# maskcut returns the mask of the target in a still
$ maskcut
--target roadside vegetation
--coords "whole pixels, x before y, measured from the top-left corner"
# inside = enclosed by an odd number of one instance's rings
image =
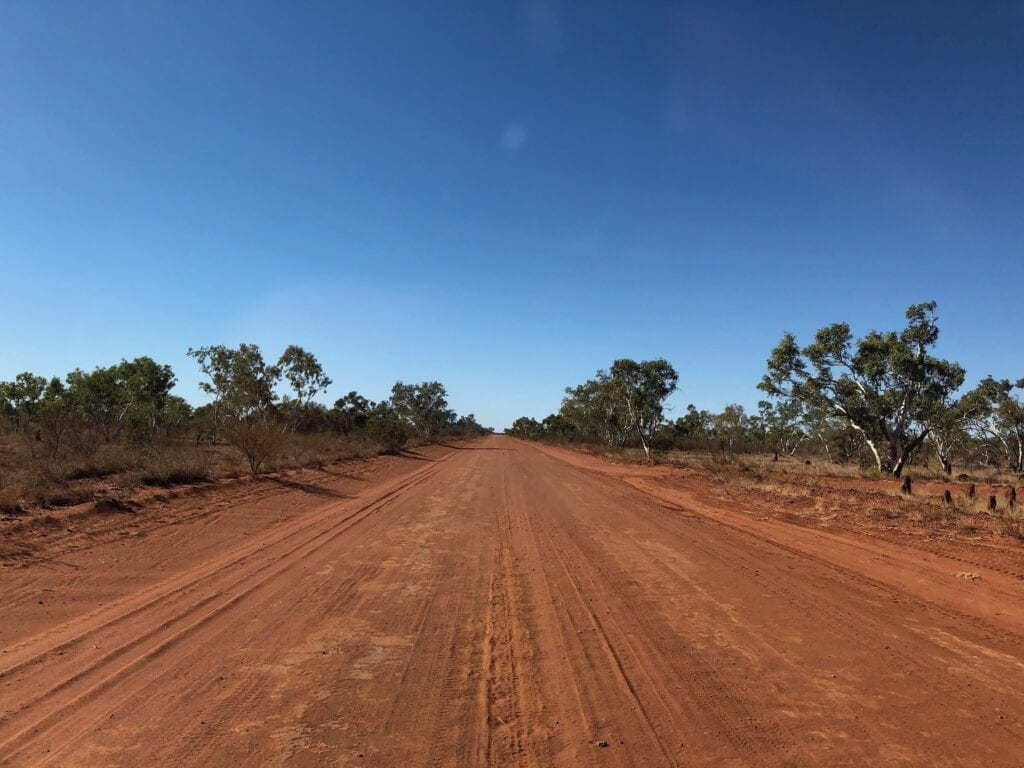
[[[542,419],[519,417],[507,432],[517,437],[573,445],[648,460],[660,460],[708,470],[721,479],[739,479],[771,490],[777,487],[776,475],[856,477],[875,480],[900,479],[890,491],[907,497],[915,492],[909,479],[964,483],[963,489],[946,494],[942,486],[933,491],[936,504],[1013,517],[1020,514],[1014,487],[1024,470],[1024,379],[1013,381],[986,377],[972,389],[964,391],[966,372],[960,364],[932,354],[940,334],[934,301],[909,307],[903,329],[885,332],[873,331],[856,340],[846,322],[822,327],[809,344],[801,345],[794,335],[786,332],[767,360],[766,372],[757,388],[764,394],[753,414],[737,403],[714,413],[691,404],[675,420],[666,417],[665,401],[676,389],[680,377],[668,362],[619,360],[584,383],[567,388],[559,411]]]
[[[461,417],[448,407],[446,388],[440,382],[396,383],[389,396],[376,403],[353,390],[330,405],[319,402],[332,382],[313,353],[293,345],[286,348],[275,362],[268,362],[257,345],[242,344],[237,347],[211,346],[188,350],[206,378],[199,385],[210,401],[195,407],[173,392],[177,379],[171,368],[146,356],[89,371],[75,370],[60,378],[25,372],[0,383],[0,512],[15,512],[29,507],[80,503],[112,490],[145,485],[172,485],[295,467],[321,465],[335,460],[399,452],[409,445],[488,433],[471,414]]]

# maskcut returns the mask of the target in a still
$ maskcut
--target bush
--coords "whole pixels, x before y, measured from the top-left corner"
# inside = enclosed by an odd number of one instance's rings
[[[374,414],[368,425],[369,434],[380,443],[384,453],[393,454],[398,454],[408,441],[409,437],[408,428],[403,420],[390,410]]]
[[[242,452],[247,461],[251,474],[257,476],[264,464],[283,450],[289,442],[288,435],[282,426],[257,418],[240,420],[225,430],[225,434],[229,442]]]

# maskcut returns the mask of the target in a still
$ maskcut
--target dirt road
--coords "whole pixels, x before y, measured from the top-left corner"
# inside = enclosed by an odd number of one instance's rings
[[[55,536],[51,549],[0,567],[0,765],[137,766],[561,766],[1020,765],[1024,759],[1024,589],[1010,572],[957,578],[963,564],[921,552],[901,552],[868,541],[819,536],[735,510],[708,508],[685,486],[574,454],[496,437],[399,461],[370,476],[250,498],[194,501],[202,513],[116,524],[92,539]]]

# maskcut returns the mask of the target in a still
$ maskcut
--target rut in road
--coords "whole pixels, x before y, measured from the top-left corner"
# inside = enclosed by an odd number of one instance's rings
[[[103,607],[15,643],[0,658],[0,765],[287,765],[478,766],[1015,765],[1024,737],[1024,659],[1019,636],[974,617],[906,594],[853,569],[647,494],[607,474],[567,463],[559,453],[507,438],[481,440],[349,499],[325,504],[270,528],[253,540],[240,539],[142,589],[120,584],[122,593]],[[70,553],[78,567],[99,567],[111,553],[148,547],[144,539]],[[67,576],[56,569],[48,577],[56,589]]]
[[[259,542],[247,544],[202,567],[128,597],[90,615],[83,620],[4,650],[4,666],[0,671],[5,687],[17,687],[29,679],[38,693],[18,701],[16,709],[0,712],[4,733],[13,732],[0,743],[0,756],[10,749],[12,759],[55,724],[62,723],[61,715],[114,687],[120,687],[124,678],[247,597],[255,590],[324,546],[392,501],[404,490],[423,482],[439,468],[433,464],[358,507],[338,514],[340,505],[330,505],[305,518],[267,533]],[[97,637],[125,638],[108,650],[103,644],[88,645]],[[76,657],[75,667],[67,670],[60,662],[65,655]]]

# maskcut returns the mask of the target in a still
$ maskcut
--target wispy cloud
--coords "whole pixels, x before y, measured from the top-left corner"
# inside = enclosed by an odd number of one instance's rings
[[[526,143],[528,136],[527,132],[524,126],[518,123],[512,123],[505,126],[501,132],[500,141],[502,148],[508,151],[513,152],[519,150]]]

